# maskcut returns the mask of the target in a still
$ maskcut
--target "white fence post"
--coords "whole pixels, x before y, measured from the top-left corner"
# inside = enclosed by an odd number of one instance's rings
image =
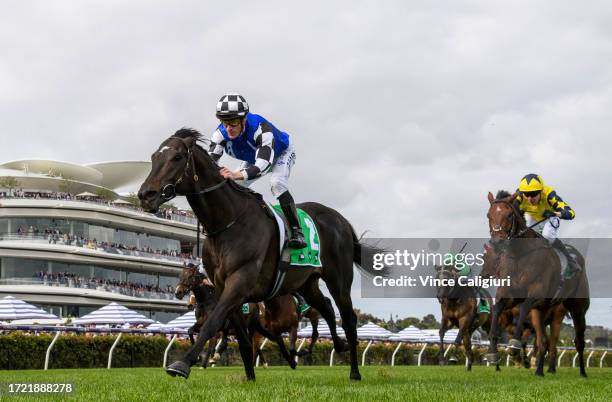
[[[259,351],[261,351],[266,344],[268,340],[268,338],[264,338],[264,340],[259,348]],[[260,360],[260,356],[258,354],[256,361],[256,367],[259,367]]]
[[[425,343],[422,348],[420,352],[419,351],[418,360],[418,366],[421,366],[422,359],[422,355],[425,350],[426,346],[427,348],[427,343]]]
[[[331,354],[330,352],[330,357],[329,366],[332,367],[333,365],[335,349],[332,349]]]
[[[164,353],[163,364],[163,366],[164,370],[167,366],[167,356],[168,358],[169,351],[173,343],[174,343],[178,336],[178,334],[174,334],[166,348]]]
[[[587,358],[586,367],[589,368],[590,366],[590,361],[595,350],[591,350],[591,351],[588,356]]]
[[[446,349],[443,355],[445,357],[446,357],[451,348],[452,346],[453,348],[453,344],[450,344]],[[443,345],[442,347],[444,347]]]
[[[60,331],[58,331],[50,344],[47,349],[46,353],[44,366],[44,370],[48,370],[48,366],[50,358],[50,353],[55,343],[59,337],[62,332]]]
[[[575,353],[572,363],[572,368],[575,368],[576,366],[576,360],[579,354],[576,351],[576,355]]]
[[[366,355],[369,349],[373,342],[373,340],[370,340],[367,345],[362,355],[362,366],[365,366],[365,363]]]
[[[298,358],[297,353],[299,353],[306,340],[306,338],[303,338],[300,343],[296,351],[295,362],[297,363],[299,359],[299,356]]]
[[[603,362],[606,355],[608,351],[606,349],[600,359],[600,368],[603,368]]]
[[[112,364],[112,358],[114,350],[120,339],[122,335],[122,333],[119,333],[119,334],[112,346],[109,352],[108,362],[107,369],[110,369]]]
[[[399,342],[397,346],[392,355],[391,364],[392,368],[395,364],[395,357],[397,353],[402,345],[402,342]]]
[[[567,351],[565,348],[561,353],[558,359],[557,366],[560,367],[561,367],[561,364],[562,358]]]

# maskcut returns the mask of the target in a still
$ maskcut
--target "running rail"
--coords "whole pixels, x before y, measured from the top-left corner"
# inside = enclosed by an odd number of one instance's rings
[[[391,364],[392,368],[395,364],[395,357],[397,353],[402,345],[403,342],[398,342],[398,344],[392,355]]]
[[[44,370],[48,370],[48,366],[50,358],[50,353],[55,343],[59,337],[62,332],[60,331],[58,331],[47,349],[45,357]]]
[[[367,345],[362,355],[362,366],[365,366],[366,355],[373,342],[373,340],[370,340]]]

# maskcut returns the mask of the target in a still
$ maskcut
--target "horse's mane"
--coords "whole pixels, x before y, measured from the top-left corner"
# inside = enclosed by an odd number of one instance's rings
[[[496,200],[500,200],[508,197],[512,195],[507,191],[502,189],[498,191],[495,198]]]
[[[175,132],[175,133],[166,140],[167,141],[174,137],[184,139],[192,138],[194,141],[194,145],[201,149],[199,150],[205,151],[203,147],[196,143],[198,142],[207,143],[210,141],[203,136],[200,132],[195,129],[187,127],[183,127]]]

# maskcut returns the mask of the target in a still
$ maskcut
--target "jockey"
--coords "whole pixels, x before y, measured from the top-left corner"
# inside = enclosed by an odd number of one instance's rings
[[[236,93],[228,93],[222,97],[217,104],[216,111],[216,116],[221,122],[212,136],[209,152],[210,156],[217,162],[225,151],[231,156],[242,161],[239,169],[234,172],[222,166],[220,173],[225,179],[244,180],[244,185],[248,186],[263,175],[270,173],[271,192],[277,198],[285,216],[291,227],[291,236],[288,242],[289,247],[299,249],[306,247],[303,233],[299,225],[295,203],[288,189],[288,180],[296,158],[294,147],[288,134],[279,130],[263,117],[249,112],[249,106],[244,97]]]
[[[560,219],[571,220],[576,216],[571,207],[565,203],[552,187],[545,185],[541,177],[536,174],[528,174],[522,178],[519,187],[519,195],[516,200],[520,203],[520,209],[524,214],[528,226],[541,222],[533,228],[550,242],[552,246],[563,253],[566,257],[569,263],[572,271],[580,271],[581,269],[562,242],[558,238],[558,231],[560,224]]]

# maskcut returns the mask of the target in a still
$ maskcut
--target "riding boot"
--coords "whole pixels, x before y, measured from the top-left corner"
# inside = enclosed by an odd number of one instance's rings
[[[278,200],[282,210],[291,228],[291,236],[288,242],[289,248],[300,249],[304,249],[307,245],[304,239],[304,236],[299,224],[295,203],[289,191],[286,191],[278,197]]]
[[[582,271],[582,269],[576,261],[570,254],[568,250],[565,246],[560,239],[556,238],[552,244],[552,247],[562,252],[567,259],[568,263],[569,263],[570,273],[572,275],[575,273]],[[565,276],[562,271],[561,275],[564,280]]]

